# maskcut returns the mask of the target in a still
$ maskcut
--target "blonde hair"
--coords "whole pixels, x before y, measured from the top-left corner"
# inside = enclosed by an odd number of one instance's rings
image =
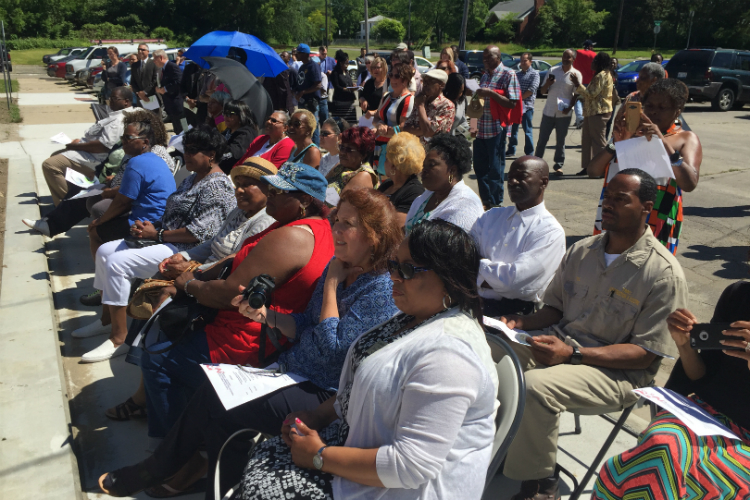
[[[372,58],[372,60],[370,66],[370,71],[372,71],[372,66],[377,65],[385,69],[385,70],[387,74],[388,67],[386,62],[385,59],[378,56]]]
[[[292,116],[295,114],[302,114],[306,117],[308,126],[310,127],[312,134],[317,127],[317,121],[314,114],[310,111],[306,109],[300,108],[295,110]]]
[[[392,137],[387,144],[386,157],[394,166],[399,172],[405,175],[411,175],[421,172],[426,153],[418,137],[408,132],[401,132]]]
[[[453,62],[454,60],[454,54],[453,50],[450,46],[442,49],[440,55],[441,55],[441,57],[444,52],[447,53],[448,56],[450,61]]]

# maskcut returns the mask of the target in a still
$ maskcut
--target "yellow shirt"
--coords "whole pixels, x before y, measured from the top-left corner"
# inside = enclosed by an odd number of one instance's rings
[[[613,111],[612,100],[612,91],[613,83],[611,75],[609,71],[601,71],[595,75],[587,87],[580,85],[575,92],[583,97],[584,117],[587,117],[601,114],[605,114]]]

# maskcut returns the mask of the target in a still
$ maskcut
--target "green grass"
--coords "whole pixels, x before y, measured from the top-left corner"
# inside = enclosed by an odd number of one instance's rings
[[[11,103],[10,115],[10,119],[11,123],[20,123],[22,120],[18,106],[14,103]]]
[[[58,49],[46,48],[42,48],[38,49],[18,50],[11,51],[10,55],[11,57],[11,62],[15,65],[32,65],[43,66],[42,59],[44,55],[57,53]]]
[[[14,92],[18,92],[19,88],[18,80],[12,79],[11,82],[11,91]],[[0,93],[5,93],[6,89],[6,85],[4,80],[0,78]]]

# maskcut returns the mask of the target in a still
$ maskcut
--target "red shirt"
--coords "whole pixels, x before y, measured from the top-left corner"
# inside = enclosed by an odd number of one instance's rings
[[[272,309],[280,313],[300,313],[304,311],[315,289],[318,279],[333,256],[333,238],[329,221],[324,219],[320,220],[305,219],[287,224],[286,227],[297,225],[308,225],[313,231],[315,242],[313,253],[307,264],[289,279],[274,290]],[[259,336],[261,324],[253,321],[242,315],[235,309],[220,311],[214,321],[205,328],[212,363],[247,364],[258,367]],[[275,223],[263,232],[247,239],[233,260],[232,273],[241,264],[263,237],[280,225]],[[265,351],[267,357],[275,351],[273,344],[267,339]],[[280,340],[282,345],[288,341],[283,336]]]
[[[278,168],[289,159],[291,152],[294,147],[294,143],[291,138],[285,137],[260,156],[274,164]],[[242,165],[246,159],[253,156],[265,145],[270,136],[264,134],[255,138],[248,148],[245,154],[235,165]]]
[[[574,68],[581,72],[582,78],[581,84],[588,85],[591,81],[594,75],[592,65],[596,52],[589,50],[580,49],[576,51],[576,58],[573,64]]]

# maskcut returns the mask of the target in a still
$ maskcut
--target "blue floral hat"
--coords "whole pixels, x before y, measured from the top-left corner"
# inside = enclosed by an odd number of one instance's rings
[[[306,164],[302,163],[286,162],[281,167],[276,175],[262,176],[264,180],[276,188],[288,191],[301,191],[321,201],[325,201],[328,182],[326,178],[316,169]]]

